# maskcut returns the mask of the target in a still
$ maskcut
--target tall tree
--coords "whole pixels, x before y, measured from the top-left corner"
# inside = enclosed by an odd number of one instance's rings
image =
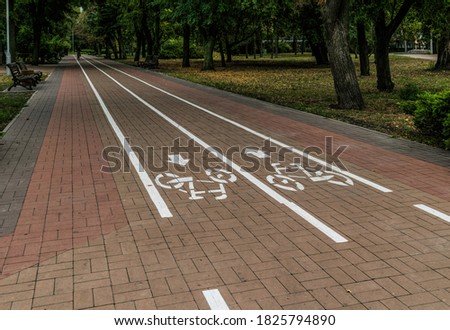
[[[428,30],[437,41],[437,60],[435,64],[435,70],[450,69],[450,0],[422,0],[421,6],[419,12]]]
[[[416,0],[402,0],[399,5],[399,1],[383,0],[385,1],[372,1],[374,16],[376,42],[375,51],[375,55],[377,74],[377,90],[389,92],[393,91],[395,85],[392,80],[390,68],[389,55],[389,46],[393,35],[401,23]]]
[[[10,22],[9,20],[10,26],[9,25],[10,30],[10,49],[11,61],[15,63],[17,55],[16,46],[16,16],[13,14],[14,15],[10,15]],[[14,12],[15,0],[7,0],[5,1],[9,1],[9,7],[10,13],[15,13]]]
[[[356,37],[357,49],[359,53],[360,71],[361,76],[370,76],[370,64],[369,60],[370,52],[369,44],[366,31],[373,27],[370,23],[370,12],[368,9],[371,0],[356,0],[351,2],[351,14],[353,17],[352,23],[356,26]]]
[[[328,46],[331,69],[338,101],[337,107],[343,109],[362,109],[364,106],[363,98],[360,90],[356,73],[349,51],[348,35],[349,27],[349,1],[343,0],[327,0],[323,12],[324,20],[325,24],[326,38]]]
[[[191,28],[189,24],[186,23],[182,25],[183,33],[183,54],[182,67],[190,67],[190,55],[191,57],[190,50],[191,29]]]
[[[183,17],[183,23],[187,23],[191,26],[197,26],[199,32],[203,40],[204,52],[204,60],[202,66],[202,70],[214,70],[213,52],[220,32],[225,30],[229,19],[232,18],[238,4],[237,0],[231,0],[227,1],[223,0],[218,1],[214,0],[185,0],[180,1],[176,9],[176,16]]]
[[[328,55],[328,51],[324,37],[323,22],[320,8],[317,0],[310,0],[306,1],[297,1],[299,8],[298,18],[301,29],[311,48],[313,56],[314,56],[318,65],[329,64]]]
[[[29,8],[32,20],[33,32],[33,45],[32,64],[37,65],[39,64],[39,57],[40,53],[42,32],[44,28],[45,20],[45,8],[47,4],[47,0],[38,0],[36,1],[31,1]]]
[[[29,24],[31,32],[32,56],[32,63],[38,65],[43,54],[41,53],[43,35],[57,35],[62,25],[67,21],[66,14],[73,11],[73,4],[80,6],[86,1],[82,0],[74,0],[70,1],[56,0],[15,0],[15,9],[21,13],[21,28]]]

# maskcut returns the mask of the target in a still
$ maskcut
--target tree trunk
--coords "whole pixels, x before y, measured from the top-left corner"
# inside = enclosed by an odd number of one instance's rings
[[[117,60],[119,59],[118,55],[118,51],[116,41],[114,37],[110,35],[108,38],[110,45],[110,46],[112,50],[114,55],[114,59]]]
[[[32,63],[34,65],[39,65],[40,46],[42,33],[41,30],[41,26],[39,23],[35,23],[33,29],[33,44]],[[36,20],[39,21],[39,19]]]
[[[225,53],[224,50],[223,44],[223,40],[219,40],[219,48],[221,60],[221,65],[222,67],[226,67]]]
[[[271,53],[271,59],[274,59],[274,48],[275,48],[274,44],[274,40],[272,34],[270,37]]]
[[[362,22],[358,22],[357,25],[357,33],[358,45],[360,56],[359,58],[360,62],[360,72],[361,76],[369,76],[370,74],[369,52],[366,34],[365,24]]]
[[[441,70],[450,68],[450,33],[447,33],[447,35],[445,35],[438,40],[438,53],[437,60],[435,65],[435,69],[437,70]]]
[[[156,11],[154,19],[155,29],[154,43],[153,48],[153,52],[152,61],[154,66],[157,67],[159,66],[159,58],[161,46],[161,8],[159,5],[155,7],[155,11]]]
[[[105,58],[107,59],[111,59],[110,48],[109,49],[109,44],[106,40],[105,45]]]
[[[297,55],[298,51],[298,41],[296,33],[295,35],[294,33],[293,38],[292,49],[295,55]]]
[[[45,7],[45,0],[40,0],[36,3],[32,3],[31,9],[33,29],[33,42],[32,65],[38,65],[39,63],[40,52],[42,32],[43,27],[44,23]]]
[[[187,68],[185,67],[190,67],[190,38],[191,30],[189,25],[184,23],[183,28],[183,58],[182,67]]]
[[[16,26],[14,21],[15,20],[10,18],[10,48],[11,62],[15,62],[17,61],[17,57],[16,34]]]
[[[356,72],[349,51],[348,37],[349,21],[349,2],[345,0],[327,0],[324,14],[325,28],[327,39],[330,61],[331,69],[338,101],[337,107],[343,109],[361,109],[365,106],[358,83]]]
[[[148,24],[148,18],[146,13],[145,11],[142,17],[142,25],[146,43],[146,48],[145,46],[146,52],[145,57],[146,61],[150,61],[152,59],[153,55],[153,47],[154,47],[153,43],[153,38],[150,30]]]
[[[227,57],[226,61],[229,63],[233,62],[232,61],[232,46],[228,39],[228,37],[225,37],[225,42]]]
[[[214,68],[213,53],[216,41],[216,34],[213,32],[206,32],[203,28],[204,46],[204,60],[202,66],[202,70],[205,71],[210,71],[214,70]]]
[[[328,55],[328,51],[325,45],[313,44],[311,44],[312,54],[315,57],[317,66],[318,65],[327,65],[329,64]]]
[[[144,34],[143,37],[141,47],[141,52],[142,58],[144,58],[145,59],[147,55],[147,49],[146,45],[147,45],[146,41],[144,37]]]
[[[262,35],[262,26],[258,34],[258,38],[260,47],[259,48],[260,54],[260,58],[263,58],[264,54],[264,43]]]
[[[392,80],[391,76],[389,56],[389,42],[377,40],[375,52],[375,56],[377,75],[377,88],[379,91],[392,92],[395,86]]]
[[[135,55],[134,60],[135,62],[139,62],[140,58],[141,46],[143,42],[142,32],[136,28],[136,35],[137,43]]]
[[[392,92],[395,85],[392,80],[391,75],[390,69],[389,54],[389,45],[391,37],[386,35],[385,15],[383,10],[382,12],[377,18],[375,24],[375,31],[376,41],[375,52],[375,56],[377,75],[377,88],[379,91]]]
[[[275,50],[274,52],[275,58],[278,58],[279,50],[279,36],[280,35],[276,34],[275,46]]]
[[[126,54],[123,37],[121,28],[119,27],[117,30],[117,38],[119,50],[119,59],[126,59]]]
[[[11,62],[16,62],[17,60],[17,56],[16,37],[16,26],[15,22],[14,15],[10,15],[10,48]],[[14,7],[15,1],[13,0],[6,0],[9,1],[9,7],[10,13],[14,13]]]
[[[392,80],[391,76],[389,58],[389,45],[391,38],[407,14],[409,10],[416,1],[417,0],[404,0],[398,12],[392,19],[390,23],[386,25],[386,13],[384,7],[379,7],[375,15],[375,35],[376,39],[375,56],[377,75],[377,87],[379,91],[392,92],[395,85]]]

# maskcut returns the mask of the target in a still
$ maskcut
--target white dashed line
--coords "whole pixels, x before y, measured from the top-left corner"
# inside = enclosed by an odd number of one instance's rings
[[[415,207],[422,210],[445,221],[450,223],[450,216],[432,208],[423,204],[416,204]]]
[[[158,211],[162,218],[168,218],[173,216],[165,202],[151,179],[146,172],[142,170],[143,168],[138,157],[132,149],[121,130],[118,126],[92,82],[78,60],[76,60],[89,84],[97,99],[109,123],[121,144],[124,150],[127,154],[133,167],[137,173],[149,196],[157,208]]]
[[[317,229],[319,230],[337,243],[343,243],[348,242],[348,240],[315,217],[310,213],[286,198],[266,184],[221,153],[214,149],[206,142],[185,128],[177,122],[140,97],[135,93],[126,87],[110,75],[86,59],[87,62],[110,79],[140,102],[149,109],[191,139],[200,145],[205,149],[230,167],[277,202],[287,207]]]
[[[211,310],[229,310],[229,308],[226,303],[219,291],[218,289],[214,289],[212,290],[207,290],[203,291],[203,294],[209,305]]]
[[[366,179],[347,171],[342,170],[337,166],[330,164],[323,160],[315,157],[302,151],[254,130],[246,126],[220,115],[214,112],[182,98],[153,85],[143,80],[125,72],[99,61],[95,60],[97,62],[144,84],[152,88],[172,97],[208,114],[244,130],[265,140],[270,140],[274,144],[287,149],[301,156],[311,160],[331,170],[342,174],[384,193],[390,193],[392,190]]]

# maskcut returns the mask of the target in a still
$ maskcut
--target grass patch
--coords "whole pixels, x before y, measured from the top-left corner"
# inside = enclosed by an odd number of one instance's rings
[[[391,56],[391,68],[393,80],[396,85],[394,92],[390,93],[381,93],[376,88],[375,66],[371,57],[371,76],[358,78],[366,104],[366,108],[360,111],[356,110],[344,110],[334,109],[329,106],[336,102],[336,98],[330,68],[316,66],[313,58],[309,54],[301,55],[283,54],[277,59],[272,59],[268,56],[262,59],[246,59],[242,56],[234,57],[234,61],[225,68],[220,67],[220,63],[216,62],[216,72],[201,72],[201,60],[191,60],[191,68],[181,68],[181,60],[160,60],[160,71],[169,75],[277,104],[362,126],[389,134],[395,137],[400,137],[426,143],[415,127],[411,115],[403,112],[399,106],[401,90],[413,83],[421,92],[426,91],[436,92],[444,90],[450,90],[450,72],[446,71],[438,72],[431,70],[434,63],[428,60],[407,58],[395,55]],[[355,60],[355,64],[358,69],[360,65]]]
[[[8,124],[21,110],[25,105],[27,101],[31,96],[33,92],[28,92],[24,91],[19,93],[8,93],[0,92],[0,133]],[[11,77],[4,75],[0,75],[0,91],[2,91],[10,85]]]

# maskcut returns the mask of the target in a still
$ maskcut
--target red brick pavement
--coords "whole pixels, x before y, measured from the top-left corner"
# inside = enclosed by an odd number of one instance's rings
[[[343,156],[347,166],[358,174],[394,190],[386,195],[358,183],[348,189],[323,185],[306,184],[305,192],[294,194],[282,191],[282,195],[297,203],[348,238],[350,242],[336,244],[292,212],[264,194],[238,175],[238,181],[227,186],[227,200],[189,200],[186,194],[175,190],[159,190],[175,217],[162,220],[134,171],[106,174],[98,170],[107,163],[100,156],[104,146],[119,145],[92,92],[72,59],[66,59],[66,69],[44,142],[29,187],[16,230],[13,235],[0,238],[1,267],[0,308],[7,309],[156,309],[209,309],[201,291],[217,287],[231,309],[448,309],[450,301],[450,258],[449,248],[450,224],[414,208],[413,204],[421,202],[450,214],[448,184],[450,180],[448,169],[302,123],[284,115],[258,110],[256,101],[239,102],[219,92],[201,88],[132,68],[125,69],[134,75],[273,137],[300,148],[310,145],[323,146],[325,136],[333,135],[335,145],[349,145]],[[119,126],[134,146],[153,146],[156,152],[179,136],[183,145],[188,138],[150,111],[99,72],[83,62],[85,68]],[[261,139],[212,117],[102,66],[109,73],[141,97],[211,144],[225,149],[230,146],[261,145]],[[254,174],[263,181],[268,171],[261,169]],[[200,180],[207,178],[204,172],[189,174]],[[160,164],[165,160],[155,155],[154,164]],[[198,162],[202,155],[195,155]]]
[[[88,244],[90,238],[98,237],[126,225],[126,220],[113,178],[109,175],[102,174],[98,169],[105,164],[101,157],[103,146],[94,118],[93,109],[89,104],[93,96],[86,92],[86,84],[81,78],[80,71],[74,68],[66,70],[42,148],[30,183],[17,227],[13,235],[0,238],[1,246],[7,247],[0,261],[2,278],[50,257],[55,257],[58,252]]]

